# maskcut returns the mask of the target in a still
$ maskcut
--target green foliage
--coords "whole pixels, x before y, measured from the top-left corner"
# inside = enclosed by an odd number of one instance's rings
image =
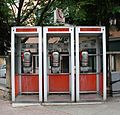
[[[3,16],[3,18],[6,17],[10,16],[9,15],[10,10],[9,7],[8,7],[6,2],[0,1],[0,14],[2,14],[1,18]],[[6,0],[4,0],[4,1],[5,1]],[[5,15],[3,15],[3,14],[4,14]]]
[[[116,17],[119,13],[120,15],[120,1],[118,0],[27,0],[29,1],[21,0],[1,0],[0,3],[0,41],[5,42],[9,47],[10,41],[10,32],[11,26],[31,25],[57,25],[59,24],[54,24],[53,21],[54,13],[53,13],[56,8],[61,8],[63,12],[66,19],[66,22],[71,24],[74,25],[100,25],[98,24],[104,25],[108,27],[109,18],[112,16]],[[5,35],[2,33],[6,33]],[[21,2],[16,2],[19,1]]]
[[[113,14],[120,13],[120,6],[115,6],[117,7],[113,7],[112,12]]]

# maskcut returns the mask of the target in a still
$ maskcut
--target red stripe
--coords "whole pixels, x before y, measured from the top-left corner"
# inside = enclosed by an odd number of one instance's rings
[[[69,32],[69,28],[48,28],[48,32]]]
[[[16,28],[16,32],[37,32],[37,28]]]
[[[80,28],[80,31],[101,31],[101,28]]]

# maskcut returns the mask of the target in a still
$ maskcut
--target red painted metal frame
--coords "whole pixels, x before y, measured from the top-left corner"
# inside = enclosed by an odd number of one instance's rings
[[[86,31],[84,32],[88,31],[87,32],[93,31],[97,31],[100,32],[101,30],[101,28],[80,28],[80,31]]]
[[[69,32],[69,28],[48,28],[48,32]]]
[[[37,28],[16,28],[16,32],[37,32]]]

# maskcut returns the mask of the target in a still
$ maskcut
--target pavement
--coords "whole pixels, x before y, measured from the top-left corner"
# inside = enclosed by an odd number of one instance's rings
[[[120,115],[120,97],[112,97],[114,98],[109,98],[105,103],[97,104],[88,104],[80,105],[82,104],[78,105],[65,105],[49,106],[38,105],[15,107],[12,106],[11,101],[4,100],[0,99],[0,115]]]

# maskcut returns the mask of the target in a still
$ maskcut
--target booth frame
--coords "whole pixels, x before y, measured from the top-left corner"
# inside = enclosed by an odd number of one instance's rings
[[[44,102],[47,102],[48,100],[48,96],[47,98],[48,92],[48,76],[47,69],[48,71],[47,66],[47,37],[46,35],[50,33],[61,33],[59,34],[64,33],[62,34],[66,33],[71,34],[70,37],[71,35],[70,43],[71,43],[70,47],[71,45],[70,50],[71,54],[70,65],[71,63],[70,71],[71,79],[70,77],[71,81],[70,85],[71,89],[71,100],[72,102],[75,101],[75,97],[74,90],[75,92],[74,88],[75,90],[74,79],[74,27],[68,27],[62,26],[64,27],[60,26],[52,27],[47,26],[49,27],[45,26],[47,27],[43,27],[43,49],[44,55],[43,53],[44,63]]]
[[[76,39],[75,38],[76,46],[76,100],[77,102],[80,101],[80,93],[79,84],[80,86],[79,76],[80,72],[79,67],[80,67],[79,60],[79,34],[95,34],[99,33],[97,34],[102,34],[102,38],[103,52],[103,100],[105,101],[107,97],[106,77],[107,74],[106,69],[106,38],[105,27],[97,26],[77,26],[75,31],[76,33],[76,37],[75,35]],[[98,65],[98,62],[97,63]]]
[[[80,93],[79,84],[80,86],[79,76],[80,72],[79,67],[80,67],[79,62],[79,34],[97,34],[97,33],[102,35],[102,41],[103,51],[102,49],[103,55],[103,96],[103,97],[104,102],[107,98],[107,88],[106,84],[107,78],[106,80],[107,75],[106,58],[106,35],[105,27],[99,26],[79,26],[75,27],[57,26],[48,26],[41,28],[43,27],[24,27],[20,26],[22,27],[12,27],[11,32],[11,78],[12,96],[12,102],[16,102],[15,91],[15,36],[16,34],[29,35],[36,34],[38,35],[39,43],[38,42],[39,51],[38,49],[39,55],[39,93],[39,97],[38,101],[41,102],[49,102],[48,99],[48,66],[47,59],[48,61],[47,48],[47,34],[51,33],[56,34],[63,34],[65,33],[70,34],[70,52],[71,56],[69,58],[69,62],[71,66],[69,68],[69,74],[71,75],[70,80],[71,78],[71,83],[69,80],[69,90],[71,87],[71,92],[69,91],[71,94],[71,102],[79,102],[80,100]],[[74,52],[76,52],[76,59],[74,60],[75,56]],[[99,63],[97,59],[96,61],[97,65]],[[42,52],[43,54],[43,60],[42,57]],[[75,70],[75,65],[76,65],[76,69]],[[75,61],[76,64],[74,64],[74,62]],[[19,85],[21,85],[20,82]],[[42,30],[43,28],[43,32]],[[42,65],[43,63],[43,67]],[[74,49],[75,47],[75,50]],[[98,90],[98,87],[97,88]]]
[[[40,27],[35,26],[37,27],[26,27],[22,26],[18,27],[18,26],[16,27],[12,27],[11,30],[11,81],[12,87],[11,85],[12,89],[12,102],[16,102],[15,91],[15,34],[30,35],[36,35],[37,33],[38,37],[39,44],[38,42],[39,46],[38,44],[39,52],[38,50],[39,54],[39,93],[38,91],[39,95],[39,102],[42,102],[42,63],[41,65],[42,61],[42,28]],[[21,87],[21,85],[23,84],[19,83],[20,87]],[[20,76],[22,75],[19,76],[21,80],[21,78]]]

